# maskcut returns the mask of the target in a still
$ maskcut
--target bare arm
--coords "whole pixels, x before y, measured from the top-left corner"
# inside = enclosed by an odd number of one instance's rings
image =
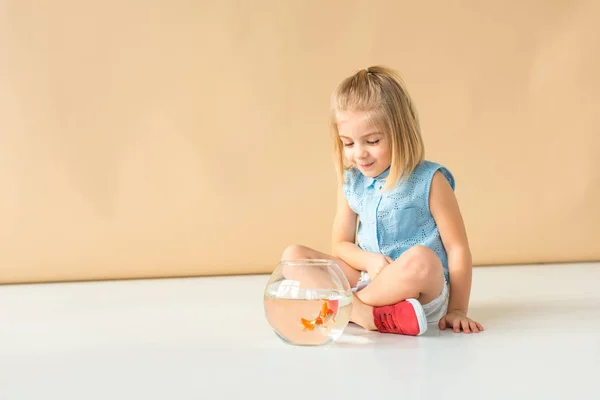
[[[438,227],[442,241],[447,253],[450,278],[450,297],[448,310],[461,312],[465,315],[468,311],[472,279],[472,259],[464,224],[454,192],[441,172],[436,172],[433,178],[430,195],[430,209]]]
[[[332,235],[332,248],[333,256],[341,259],[355,269],[361,271],[365,271],[368,264],[368,259],[369,253],[361,249],[355,244],[355,240],[357,223],[357,215],[350,207],[344,194],[341,185],[338,190],[337,201],[337,209],[334,221]]]

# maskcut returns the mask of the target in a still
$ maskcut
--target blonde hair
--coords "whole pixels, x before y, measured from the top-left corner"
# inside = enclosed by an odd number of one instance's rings
[[[359,71],[341,82],[332,95],[331,104],[331,120],[334,145],[335,164],[340,182],[344,183],[344,171],[353,166],[346,166],[344,162],[343,146],[337,127],[337,113],[351,111],[368,113],[373,123],[378,125],[391,140],[391,162],[390,171],[384,189],[388,189],[394,186],[399,181],[410,175],[414,170],[424,159],[424,148],[417,111],[399,74],[393,70],[380,66],[374,66]]]

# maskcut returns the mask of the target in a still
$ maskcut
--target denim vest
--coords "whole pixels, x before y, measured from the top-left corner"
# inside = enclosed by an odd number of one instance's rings
[[[449,282],[448,260],[446,251],[442,243],[438,228],[429,209],[429,195],[432,179],[436,171],[440,171],[446,178],[453,190],[455,189],[455,181],[453,175],[442,165],[428,161],[423,161],[412,174],[388,191],[380,191],[389,173],[389,169],[374,178],[364,176],[357,168],[351,168],[345,171],[344,193],[352,210],[358,215],[359,221],[357,236],[357,246],[366,251],[384,254],[395,260],[407,250],[416,245],[423,245],[432,249],[439,257],[443,266],[446,281]]]

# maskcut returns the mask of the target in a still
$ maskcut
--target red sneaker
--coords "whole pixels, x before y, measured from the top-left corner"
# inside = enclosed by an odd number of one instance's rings
[[[405,335],[416,336],[423,334],[427,329],[427,320],[422,305],[415,299],[408,299],[390,306],[376,307],[373,308],[373,312],[374,322],[379,332],[386,333],[393,333]]]

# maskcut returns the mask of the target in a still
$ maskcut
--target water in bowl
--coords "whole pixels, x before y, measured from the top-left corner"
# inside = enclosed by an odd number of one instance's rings
[[[264,296],[264,305],[266,317],[276,334],[285,342],[295,345],[323,345],[331,343],[338,339],[342,334],[349,322],[352,306],[352,291],[346,290],[307,288],[301,288],[297,281],[289,280],[282,280],[271,284],[266,288]]]

